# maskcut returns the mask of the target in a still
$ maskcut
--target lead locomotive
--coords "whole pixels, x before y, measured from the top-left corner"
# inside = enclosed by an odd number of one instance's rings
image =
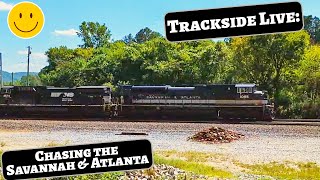
[[[204,85],[173,87],[168,85],[162,86],[133,86],[131,85],[119,86],[117,92],[111,92],[111,88],[103,86],[91,86],[68,88],[44,87],[5,87],[1,89],[0,108],[0,114],[11,114],[25,116],[39,114],[37,115],[51,114],[55,115],[59,114],[64,116],[71,115],[106,116],[110,117],[119,116],[128,117],[190,117],[212,119],[218,118],[227,119],[244,119],[267,120],[272,120],[273,116],[273,108],[268,99],[264,91],[258,91],[255,84],[236,84],[234,85]]]
[[[238,84],[234,85],[201,85],[185,87],[159,86],[120,86],[120,95],[122,98],[122,113],[128,116],[138,115],[147,116],[157,114],[157,116],[182,116],[191,117],[195,116],[198,118],[202,117],[206,118],[241,119],[271,120],[273,117],[273,108],[264,92],[258,91],[255,84]]]

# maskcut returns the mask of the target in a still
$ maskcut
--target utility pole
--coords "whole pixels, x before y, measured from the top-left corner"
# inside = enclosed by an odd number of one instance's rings
[[[27,72],[27,86],[29,86],[29,75],[30,61],[31,47],[30,46],[26,47],[28,48],[28,59]]]
[[[11,85],[14,86],[14,73],[12,71],[11,78]]]

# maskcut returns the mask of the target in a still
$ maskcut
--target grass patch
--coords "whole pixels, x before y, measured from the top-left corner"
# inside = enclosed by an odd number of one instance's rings
[[[69,142],[71,141],[67,140],[66,141],[62,143],[58,143],[54,141],[49,142],[46,146],[45,144],[45,147],[52,147],[65,146],[71,143]]]
[[[2,166],[2,156],[3,152],[4,151],[0,150],[0,169]],[[0,174],[1,174],[1,173],[0,172]]]
[[[157,154],[164,157],[169,158],[176,158],[183,159],[187,161],[197,162],[201,162],[205,163],[213,159],[226,159],[222,157],[224,156],[223,155],[217,154],[208,153],[194,152],[190,151],[186,152],[180,152],[175,150],[171,150],[169,151],[158,151]]]
[[[7,144],[4,142],[0,142],[0,147],[5,147]]]
[[[0,168],[2,168],[2,156],[3,152],[4,151],[0,150]],[[3,176],[2,177],[2,173],[0,173],[0,180],[5,180]]]
[[[298,179],[305,180],[316,179],[320,179],[320,167],[315,163],[295,163],[291,162],[281,163],[272,162],[274,163],[252,165],[240,164],[239,165],[249,170],[250,173],[260,175],[266,175],[271,176],[278,179]]]
[[[54,147],[62,145],[54,141],[52,141],[50,142],[46,145],[44,146],[47,147]]]
[[[179,159],[170,159],[162,157],[158,155],[154,155],[154,160],[155,164],[164,164],[172,166],[186,171],[195,173],[195,174],[208,176],[213,177],[227,178],[231,178],[233,177],[232,173],[222,170],[214,168],[214,167],[197,162],[192,161],[188,161]]]

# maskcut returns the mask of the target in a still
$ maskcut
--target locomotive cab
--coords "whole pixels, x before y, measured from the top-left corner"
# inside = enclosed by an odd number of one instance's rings
[[[254,84],[236,84],[235,87],[237,88],[237,92],[239,95],[239,99],[250,99],[250,97],[254,92],[255,90],[256,92],[256,85]]]
[[[0,97],[0,104],[8,104],[10,102],[11,98],[11,94],[13,87],[14,86],[4,86],[6,87],[2,87],[0,93],[1,94]]]

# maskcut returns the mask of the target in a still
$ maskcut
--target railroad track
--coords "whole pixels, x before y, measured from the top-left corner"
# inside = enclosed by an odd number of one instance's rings
[[[220,124],[244,124],[267,125],[299,125],[316,126],[320,126],[320,119],[275,119],[272,121],[265,121],[243,120],[236,120],[238,119],[230,120],[217,120],[219,119],[211,120],[207,120],[199,119],[201,120],[187,119],[140,119],[142,118],[136,119],[120,118],[112,119],[104,118],[80,117],[76,118],[66,117],[49,117],[45,118],[41,117],[30,117],[26,118],[8,117],[0,117],[0,120],[31,120],[64,121],[97,121],[102,122],[100,121],[109,122],[139,122],[143,123],[144,122],[148,123],[146,122],[173,123],[197,123]]]
[[[166,123],[170,122],[175,123],[198,123],[217,124],[243,124],[262,125],[297,125],[316,126],[320,126],[320,119],[276,119],[272,121],[259,121],[241,120],[243,121],[235,120],[196,120],[198,121],[192,120],[162,120],[164,119],[158,120],[139,120],[125,119],[121,119],[118,121],[124,122],[156,122],[154,121],[161,123],[161,122]],[[118,120],[109,120],[112,121],[116,121]]]
[[[272,121],[258,121],[252,122],[248,121],[243,122],[239,122],[239,124],[251,124],[268,125],[295,125],[316,126],[320,126],[320,119],[276,119]]]

